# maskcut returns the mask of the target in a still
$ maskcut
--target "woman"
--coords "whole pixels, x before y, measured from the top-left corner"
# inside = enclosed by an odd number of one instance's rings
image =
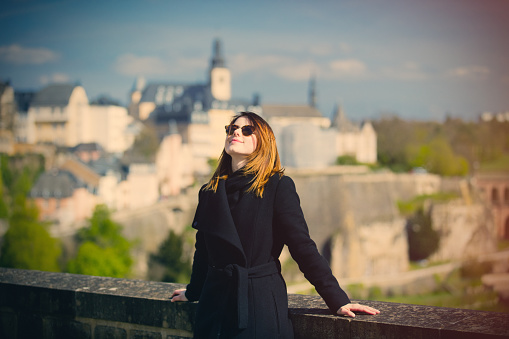
[[[260,116],[250,112],[242,112],[235,116],[230,125],[226,126],[227,135],[218,166],[210,181],[200,189],[198,205],[192,227],[197,228],[196,245],[191,280],[186,289],[180,289],[173,292],[172,301],[199,301],[195,321],[194,338],[293,338],[293,328],[288,316],[288,306],[286,286],[281,273],[281,266],[278,258],[285,244],[307,279],[312,283],[333,313],[353,317],[355,311],[378,315],[378,310],[358,304],[352,304],[332,274],[327,262],[318,252],[315,243],[311,240],[293,180],[283,174],[272,129]]]

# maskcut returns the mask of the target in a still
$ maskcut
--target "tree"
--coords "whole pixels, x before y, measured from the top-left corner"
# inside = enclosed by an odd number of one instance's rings
[[[160,246],[157,254],[151,254],[150,259],[151,263],[156,263],[164,267],[163,275],[161,280],[167,282],[173,282],[184,283],[190,280],[191,268],[190,260],[183,257],[183,247],[184,243],[183,236],[179,236],[171,229],[167,237]]]
[[[110,213],[106,205],[97,205],[92,216],[88,221],[88,226],[81,229],[76,236],[78,241],[79,247],[76,257],[68,262],[68,272],[73,273],[100,276],[116,277],[121,278],[129,275],[133,261],[130,252],[132,245],[121,233],[123,227],[111,220]]]
[[[20,195],[16,197],[16,208],[9,219],[9,227],[4,236],[3,243],[0,253],[0,266],[13,268],[28,269],[60,272],[58,261],[61,255],[62,251],[59,241],[51,237],[49,233],[46,229],[46,225],[38,221],[38,211],[36,207],[25,200],[23,196]]]

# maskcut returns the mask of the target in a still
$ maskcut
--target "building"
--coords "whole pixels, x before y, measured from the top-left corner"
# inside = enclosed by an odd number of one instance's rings
[[[337,108],[332,121],[325,117],[316,107],[316,99],[315,80],[313,77],[310,82],[308,105],[262,105],[262,115],[270,124],[276,136],[281,160],[283,166],[295,168],[324,168],[335,164],[339,156],[351,156],[361,163],[377,163],[377,137],[374,129],[370,122],[364,122],[359,126],[351,122],[344,113],[341,107]]]
[[[0,130],[8,131],[13,132],[14,124],[14,118],[16,109],[14,92],[13,88],[8,81],[6,82],[0,81]]]
[[[55,168],[40,175],[30,192],[30,197],[33,198],[40,212],[39,219],[45,221],[53,222],[53,232],[61,234],[67,232],[73,232],[74,228],[71,227],[74,223],[82,221],[90,217],[97,202],[97,197],[94,195],[93,190],[86,182],[77,177],[69,171]]]
[[[235,113],[248,110],[253,111],[260,111],[259,107],[246,100],[231,99],[231,74],[224,59],[220,40],[216,39],[213,44],[213,51],[206,82],[201,83],[159,82],[145,83],[142,77],[137,79],[130,94],[129,114],[138,119],[151,123],[156,129],[160,140],[167,136],[171,125],[182,138],[182,143],[191,149],[192,163],[185,165],[193,169],[193,173],[200,175],[207,175],[211,172],[207,161],[212,158],[218,158],[224,146],[224,127]]]
[[[121,153],[132,145],[135,136],[126,132],[134,119],[127,114],[127,110],[123,107],[107,103],[90,105],[85,91],[82,86],[74,84],[51,84],[36,93],[29,105],[26,121],[26,141],[31,144],[42,143],[50,143],[60,146],[73,147],[81,143],[91,143],[96,142],[102,146],[106,152]],[[19,139],[25,138],[22,125],[20,118]]]
[[[377,135],[371,123],[367,121],[364,122],[359,125],[353,124],[346,116],[341,106],[338,106],[334,115],[331,126],[332,129],[336,130],[337,135],[336,140],[336,148],[338,156],[353,156],[358,162],[371,164],[377,162]]]
[[[499,239],[509,239],[509,175],[506,173],[479,173],[474,176],[473,181],[474,186],[478,189],[484,202],[486,203],[493,214],[495,223],[497,230],[497,235]]]

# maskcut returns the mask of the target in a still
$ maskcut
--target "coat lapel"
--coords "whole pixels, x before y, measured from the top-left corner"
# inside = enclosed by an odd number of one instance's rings
[[[247,262],[243,247],[233,220],[229,206],[226,193],[224,180],[220,180],[216,192],[208,190],[202,192],[202,196],[199,203],[202,206],[199,206],[192,226],[196,229],[217,237],[232,245],[234,247],[239,251],[245,264]]]

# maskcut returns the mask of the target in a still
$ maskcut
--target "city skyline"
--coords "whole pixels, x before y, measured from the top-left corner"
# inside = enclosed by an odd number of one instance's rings
[[[317,103],[321,113],[330,117],[335,105],[341,104],[348,116],[355,120],[379,118],[381,114],[394,113],[405,119],[441,120],[447,115],[473,120],[483,111],[509,111],[509,40],[504,36],[509,27],[509,2],[501,0],[402,1],[320,1],[316,2],[294,1],[222,2],[134,1],[95,3],[74,1],[40,2],[28,1],[8,1],[0,14],[0,28],[4,33],[0,39],[0,81],[9,79],[16,90],[38,90],[47,84],[55,82],[82,83],[90,100],[105,94],[125,104],[136,77],[142,76],[149,82],[202,83],[206,81],[214,38],[221,39],[226,66],[232,71],[232,97],[249,99],[259,93],[262,104],[307,104],[310,77],[316,77]]]

